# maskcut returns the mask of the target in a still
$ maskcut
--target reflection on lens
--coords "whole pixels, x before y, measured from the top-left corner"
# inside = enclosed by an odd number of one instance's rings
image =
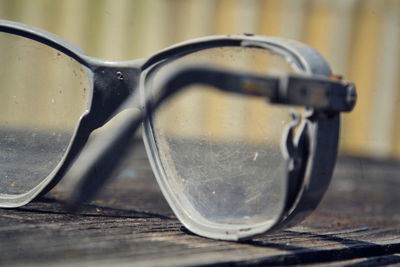
[[[54,49],[30,39],[6,33],[0,33],[0,87],[0,197],[10,198],[30,191],[52,173],[62,159],[70,143],[79,119],[87,108],[89,87],[90,85],[87,73],[80,64],[73,59]],[[4,204],[0,200],[0,205]]]
[[[209,223],[239,226],[262,223],[273,219],[279,211],[284,188],[284,176],[283,172],[285,165],[280,146],[281,137],[284,129],[290,121],[289,107],[268,105],[265,99],[240,96],[222,92],[215,89],[199,85],[188,88],[160,108],[152,119],[153,133],[164,175],[173,198],[189,217],[198,218]],[[189,54],[161,66],[151,77],[149,84],[156,85],[163,72],[180,64],[208,64],[255,74],[275,74],[297,72],[295,66],[284,57],[265,49],[236,47],[222,47],[209,49]]]

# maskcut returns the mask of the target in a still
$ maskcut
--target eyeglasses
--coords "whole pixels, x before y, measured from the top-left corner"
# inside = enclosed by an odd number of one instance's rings
[[[339,135],[340,113],[349,111],[355,106],[356,94],[354,85],[332,76],[328,64],[315,50],[302,43],[285,39],[247,35],[206,37],[185,42],[166,49],[146,59],[120,62],[112,62],[90,57],[74,46],[47,32],[14,22],[0,21],[1,79],[0,102],[0,207],[15,207],[24,205],[39,195],[47,192],[64,177],[72,188],[69,203],[73,208],[90,199],[110,177],[111,172],[129,150],[129,141],[139,127],[143,124],[143,138],[152,168],[162,192],[179,220],[192,232],[206,237],[228,240],[239,240],[292,225],[298,222],[315,209],[327,189],[335,164]],[[88,137],[96,129],[107,123],[111,119],[113,124],[100,139],[97,135],[87,144]]]

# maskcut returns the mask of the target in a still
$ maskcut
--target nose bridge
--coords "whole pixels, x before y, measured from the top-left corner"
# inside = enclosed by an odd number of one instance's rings
[[[92,104],[90,112],[93,118],[93,128],[98,128],[108,121],[121,105],[131,94],[137,90],[139,83],[140,69],[135,67],[121,67],[99,66],[93,70],[94,76],[94,88]]]

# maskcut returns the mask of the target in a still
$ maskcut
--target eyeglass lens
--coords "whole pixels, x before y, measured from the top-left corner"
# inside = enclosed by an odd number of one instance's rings
[[[188,216],[194,215],[211,223],[237,225],[257,224],[270,220],[279,212],[279,198],[283,195],[284,185],[283,172],[285,165],[280,146],[283,131],[290,120],[288,107],[269,105],[265,99],[240,96],[219,91],[212,88],[199,85],[192,85],[162,106],[152,117],[152,129],[159,159],[170,190]],[[199,64],[213,66],[255,74],[277,74],[298,72],[297,68],[285,57],[273,51],[261,48],[239,47],[232,47],[211,48],[191,53],[165,63],[152,74],[147,84],[148,87],[155,87],[163,73],[182,64]]]
[[[0,87],[0,194],[11,195],[17,195],[26,193],[36,186],[52,173],[64,156],[72,138],[79,119],[85,111],[89,100],[90,84],[89,76],[80,64],[68,56],[48,46],[30,39],[8,33],[0,32]]]

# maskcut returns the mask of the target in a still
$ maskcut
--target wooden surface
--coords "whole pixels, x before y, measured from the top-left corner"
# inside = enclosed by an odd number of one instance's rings
[[[112,181],[96,200],[86,206],[80,214],[71,214],[64,211],[60,200],[63,196],[62,186],[58,186],[44,198],[20,208],[0,210],[0,265],[68,265],[72,264],[106,266],[113,264],[142,266],[199,265],[215,264],[220,266],[233,264],[256,265],[299,265],[318,264],[332,266],[367,266],[400,264],[400,193],[399,164],[394,162],[382,162],[366,159],[340,158],[328,193],[318,209],[300,225],[271,235],[265,235],[243,243],[217,241],[199,237],[189,233],[176,219],[160,192],[152,174],[142,144],[125,161],[114,175],[117,178]]]

